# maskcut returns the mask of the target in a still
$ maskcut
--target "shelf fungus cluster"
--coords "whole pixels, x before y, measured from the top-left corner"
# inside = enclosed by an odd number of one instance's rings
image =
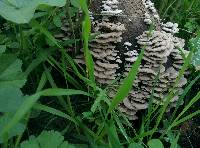
[[[91,51],[92,54],[95,59],[95,75],[98,82],[102,84],[108,84],[111,82],[109,81],[115,80],[117,75],[117,71],[119,67],[119,64],[122,63],[121,58],[120,60],[120,55],[119,51],[116,50],[116,45],[114,44],[120,43],[122,39],[121,35],[125,29],[123,24],[119,23],[113,24],[115,23],[111,23],[108,21],[104,20],[101,22],[97,22],[97,25],[94,30],[95,32],[99,32],[101,30],[107,30],[105,31],[101,31],[101,34],[96,37],[91,43],[90,46],[92,50]]]
[[[93,33],[98,35],[90,44],[90,49],[95,61],[95,75],[98,83],[104,85],[109,84],[120,75],[127,75],[130,70],[132,65],[136,60],[142,48],[145,48],[144,55],[137,77],[129,94],[119,106],[119,110],[125,114],[131,120],[137,119],[136,112],[148,108],[148,102],[154,88],[153,98],[153,102],[162,105],[165,100],[165,96],[174,85],[180,69],[183,64],[183,59],[179,49],[182,49],[187,56],[188,52],[182,48],[184,48],[184,40],[174,36],[174,34],[178,32],[178,24],[169,22],[163,24],[153,4],[150,0],[96,0],[91,3],[91,17],[93,18],[92,29]],[[187,82],[186,78],[182,77],[176,88],[175,96],[171,101],[171,107],[173,107],[178,99],[183,90],[182,88]],[[115,94],[115,90],[113,89],[108,93],[111,98]],[[154,25],[155,30],[149,30],[148,32],[149,25]],[[116,83],[121,84],[120,80]]]

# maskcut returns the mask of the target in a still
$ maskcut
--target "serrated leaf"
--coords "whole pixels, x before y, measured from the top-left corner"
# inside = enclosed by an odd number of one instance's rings
[[[11,138],[12,137],[23,133],[25,129],[25,125],[21,123],[16,124],[11,130],[10,130],[8,134],[8,138]],[[11,114],[6,114],[0,117],[0,133],[3,128],[8,122],[12,118]],[[4,142],[3,141],[3,139],[0,135],[0,143]]]
[[[164,147],[162,143],[159,139],[151,139],[150,142],[149,140],[147,145],[150,147],[148,148],[164,148]]]
[[[42,147],[43,148],[76,148],[71,144],[70,144],[66,141],[64,141],[64,137],[58,132],[54,131],[43,131],[37,138],[33,136],[30,137],[28,141],[25,141],[21,143],[20,147],[23,148],[40,148],[41,145]]]
[[[37,139],[38,139],[38,142],[41,143],[39,144],[44,146],[44,148],[51,148],[49,147],[55,148],[59,146],[64,140],[64,138],[59,132],[49,131],[47,132],[42,132]]]
[[[0,56],[0,99],[0,112],[15,112],[22,103],[24,99],[23,96],[23,95],[20,89],[25,84],[26,80],[23,76],[22,78],[22,72],[21,68],[22,64],[21,60],[17,59],[15,55],[9,54],[3,54],[1,55]]]
[[[106,95],[106,91],[105,93],[102,89],[99,94],[98,94],[96,99],[95,100],[95,101],[92,106],[91,108],[91,112],[93,112],[93,113],[97,110],[99,106],[101,106],[100,102],[101,103],[103,101],[107,103],[109,106],[110,102],[110,101]]]
[[[6,19],[13,22],[20,24],[24,23],[28,23],[31,19],[33,16],[35,11],[38,6],[43,4],[51,6],[56,6],[61,7],[65,5],[66,1],[67,0],[9,0],[11,1],[5,0],[0,0],[0,15]]]
[[[39,143],[38,144],[37,140],[35,136],[30,136],[28,141],[26,141],[22,142],[20,147],[23,148],[40,148]]]

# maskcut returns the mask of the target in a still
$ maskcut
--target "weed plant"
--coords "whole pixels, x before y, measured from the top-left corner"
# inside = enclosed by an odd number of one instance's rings
[[[180,71],[175,84],[170,90],[166,98],[164,105],[152,104],[154,90],[154,86],[152,89],[152,94],[149,100],[149,105],[148,110],[142,112],[138,121],[131,122],[116,108],[127,95],[132,86],[142,59],[145,47],[141,52],[128,75],[124,80],[117,90],[115,97],[109,98],[107,94],[108,88],[114,86],[115,82],[105,88],[100,86],[95,82],[94,71],[94,63],[88,45],[90,41],[91,23],[88,10],[88,5],[85,0],[60,0],[56,1],[50,0],[46,3],[33,1],[22,4],[12,1],[5,2],[0,0],[0,5],[5,3],[5,9],[0,7],[0,27],[0,117],[0,142],[2,147],[7,148],[41,148],[94,147],[106,147],[117,148],[126,147],[133,148],[140,147],[161,148],[166,147],[175,148],[179,147],[178,141],[180,136],[180,131],[177,127],[200,114],[200,110],[198,108],[191,112],[188,111],[200,100],[200,93],[199,89],[191,94],[192,88],[194,85],[198,86],[200,78],[199,71],[195,70],[193,66],[199,66],[191,64],[194,59],[194,53],[200,51],[199,47],[195,44],[200,38],[198,35],[200,26],[200,18],[199,14],[200,2],[197,0],[164,0],[156,3],[163,19],[179,23],[182,29],[179,35],[187,40],[187,44],[190,51],[188,56],[184,58],[184,63]],[[178,101],[175,109],[167,116],[166,111],[169,107],[170,101],[176,94],[175,89],[180,79],[188,69],[193,73],[189,75],[188,83]],[[70,29],[72,33],[71,38],[59,39],[55,37],[57,33],[61,32],[60,28],[63,20],[63,16],[66,16]],[[72,59],[79,51],[83,47],[85,62],[85,67],[81,66]],[[12,6],[17,7],[15,15],[7,9]],[[19,5],[25,6],[30,9],[21,9]],[[189,97],[182,107],[181,102]],[[156,85],[159,74],[158,73],[154,83]],[[37,11],[33,12],[31,10],[37,7]],[[82,15],[78,12],[82,9]],[[17,17],[18,13],[23,15]],[[58,6],[63,8],[53,7],[53,6]]]

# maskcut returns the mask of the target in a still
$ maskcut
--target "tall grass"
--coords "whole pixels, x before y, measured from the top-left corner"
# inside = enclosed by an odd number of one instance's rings
[[[154,0],[161,16],[161,18],[167,21],[175,22],[179,24],[180,30],[179,36],[183,37],[188,41],[192,36],[196,36],[198,33],[200,29],[200,6],[200,1],[198,0],[164,0],[160,1],[158,0]]]
[[[200,114],[199,110],[186,115],[186,112],[196,103],[200,100],[200,91],[184,107],[180,108],[180,103],[185,97],[194,85],[200,78],[200,74],[188,84],[183,93],[180,97],[176,107],[173,112],[171,118],[167,118],[165,114],[170,104],[171,99],[175,96],[174,91],[184,73],[190,65],[193,52],[192,49],[188,56],[184,58],[184,63],[181,69],[174,85],[170,90],[163,105],[153,103],[153,99],[154,89],[157,83],[160,73],[157,74],[149,101],[149,108],[143,116],[141,121],[137,121],[141,126],[135,130],[133,124],[116,108],[128,94],[134,82],[144,53],[145,47],[141,52],[128,75],[123,81],[116,91],[115,98],[108,98],[108,88],[103,88],[96,84],[94,74],[94,63],[88,46],[91,29],[91,24],[87,4],[85,0],[80,0],[77,4],[73,1],[76,6],[81,8],[83,12],[82,29],[81,39],[84,51],[84,56],[86,63],[86,71],[76,63],[67,51],[48,29],[44,20],[41,22],[37,20],[31,20],[29,33],[32,34],[34,29],[39,34],[49,40],[52,44],[52,48],[47,50],[41,50],[39,54],[26,68],[23,76],[28,76],[36,69],[41,69],[42,73],[38,74],[38,80],[34,82],[37,84],[35,92],[28,96],[8,123],[3,128],[0,133],[4,138],[4,146],[5,148],[14,143],[15,148],[19,146],[23,134],[19,135],[16,141],[8,139],[8,133],[21,121],[28,117],[27,122],[30,121],[30,113],[34,110],[45,112],[47,116],[51,115],[67,122],[67,126],[61,129],[63,134],[73,136],[75,142],[88,144],[92,147],[109,147],[114,148],[127,147],[130,145],[136,145],[142,147],[152,139],[158,138],[163,141],[165,136],[171,133],[175,134],[175,138],[171,142],[171,147],[176,147],[180,134],[172,131],[180,124]],[[162,17],[171,20],[178,20],[183,25],[192,18],[198,21],[197,16],[199,1],[195,0],[186,0],[182,1],[178,0],[164,0],[158,2],[159,7]],[[42,102],[44,99],[51,100],[58,100],[59,107],[55,106],[51,106]],[[24,48],[23,42],[25,37],[22,28],[20,30],[20,45]],[[63,80],[63,84],[61,85],[60,79],[53,76],[56,71]],[[54,55],[60,54],[60,60]],[[72,8],[68,5],[70,12]],[[164,121],[168,122],[163,126]],[[51,18],[54,10],[49,17]],[[38,117],[37,120],[43,120]],[[180,7],[182,11],[178,11]],[[190,15],[186,13],[191,12]]]

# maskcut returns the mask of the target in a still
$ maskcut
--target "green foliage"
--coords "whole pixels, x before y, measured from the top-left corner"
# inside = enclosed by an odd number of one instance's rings
[[[196,70],[200,70],[200,36],[199,34],[196,38],[192,38],[190,41],[191,48],[194,48],[194,52],[195,50],[194,55],[192,61],[193,65],[195,66]]]
[[[74,148],[76,147],[71,144],[70,144],[66,141],[64,141],[64,137],[58,132],[54,131],[43,131],[38,137],[30,136],[28,141],[25,141],[21,143],[20,148],[40,148],[42,146],[44,148]]]
[[[77,8],[80,8],[80,0],[70,0],[72,5]]]
[[[189,1],[185,0],[183,2],[170,0],[159,1],[159,6],[162,16],[169,20],[178,22],[183,28],[179,34],[187,40],[191,37],[190,44],[190,55],[184,58],[184,65],[180,71],[175,84],[166,97],[166,100],[163,106],[157,105],[153,103],[154,97],[154,88],[157,83],[158,79],[155,79],[155,83],[152,89],[152,94],[150,98],[148,111],[142,115],[138,114],[141,120],[134,122],[129,121],[126,116],[119,111],[117,107],[128,94],[133,84],[144,53],[144,48],[141,52],[128,75],[116,91],[117,92],[114,98],[109,98],[107,93],[111,87],[116,88],[115,84],[119,82],[117,78],[112,84],[106,87],[96,84],[94,74],[94,64],[89,47],[89,42],[96,36],[91,34],[91,23],[89,15],[88,6],[89,1],[83,0],[0,0],[0,15],[4,18],[0,18],[0,142],[3,142],[2,146],[5,148],[13,147],[30,148],[48,147],[46,148],[83,147],[122,148],[120,147],[139,148],[147,147],[152,148],[163,148],[166,142],[172,148],[177,148],[179,139],[181,136],[179,131],[176,127],[200,114],[198,109],[190,113],[191,108],[200,101],[200,93],[192,90],[195,84],[197,86],[200,75],[196,72],[192,80],[190,80],[180,96],[175,109],[170,117],[165,114],[171,100],[176,93],[174,91],[184,73],[189,66],[192,70],[191,62],[198,70],[199,48],[199,36],[196,36],[199,25],[199,20],[196,7],[200,4],[194,0]],[[75,62],[74,58],[79,52],[83,48],[86,67],[80,65]],[[182,107],[181,102],[189,96],[189,101]],[[32,136],[28,136],[29,132],[35,134],[42,132],[38,137]],[[44,130],[58,130],[62,132],[48,131]],[[68,144],[69,140],[76,144]],[[66,28],[68,32],[62,33]],[[186,28],[189,35],[184,32]],[[27,139],[22,143],[22,138]],[[37,116],[31,116],[36,112]],[[194,95],[189,95],[191,91]],[[30,118],[36,118],[31,121]]]
[[[55,96],[72,95],[78,95],[82,94],[88,96],[90,96],[91,95],[87,93],[79,90],[56,89],[48,89],[44,90],[34,94],[34,95],[27,97],[20,107],[19,107],[17,111],[13,117],[11,121],[10,120],[6,126],[5,126],[0,134],[0,135],[4,135],[8,133],[10,129],[11,129],[24,117],[26,113],[28,113],[33,106],[41,96]]]
[[[159,139],[151,139],[150,142],[149,140],[147,145],[150,147],[148,148],[164,148],[164,147],[162,143]]]
[[[160,13],[161,17],[167,21],[175,22],[179,24],[180,31],[179,35],[183,37],[188,41],[194,35],[199,31],[200,27],[200,14],[199,16],[200,1],[198,0],[163,0],[161,1],[157,0],[153,0],[156,4],[159,11],[159,15]]]
[[[199,27],[197,22],[193,21],[190,21],[186,22],[186,24],[184,26],[187,30],[191,32],[195,32],[198,28]]]
[[[130,148],[144,148],[141,144],[133,143],[132,143],[127,147]]]
[[[0,54],[4,53],[6,49],[6,45],[0,45]]]
[[[111,148],[119,148],[123,147],[121,146],[119,138],[117,133],[116,128],[113,122],[112,122],[108,124],[107,123],[106,128],[108,135],[109,144]]]
[[[15,136],[19,135],[23,133],[25,129],[25,125],[21,123],[17,123],[8,133],[8,137],[6,138],[10,138],[9,139]],[[6,127],[6,125],[12,118],[13,117],[12,114],[8,113],[2,116],[0,116],[0,128],[0,132],[2,132],[1,130],[2,130],[5,125]],[[1,135],[0,137],[0,143],[4,142],[3,141],[3,137]]]
[[[87,6],[87,2],[84,0],[80,0],[80,5],[84,13],[85,14],[83,23],[82,27],[83,37],[84,44],[83,45],[84,49],[84,53],[86,64],[87,70],[89,74],[89,77],[92,82],[95,82],[94,71],[94,64],[92,56],[89,50],[89,40],[91,29],[91,23],[89,15],[89,11]]]
[[[1,62],[0,69],[0,112],[15,112],[18,108],[18,106],[22,104],[23,100],[24,100],[23,95],[20,89],[21,88],[22,88],[26,81],[26,79],[23,75],[21,68],[22,64],[22,61],[18,59],[17,58],[15,55],[11,54],[1,54],[0,52],[0,64]],[[5,48],[1,48],[1,51],[4,52],[6,48],[4,47]]]
[[[57,6],[61,7],[65,5],[66,1],[64,0],[0,0],[0,15],[6,19],[13,22],[20,24],[24,23],[28,23],[34,15],[34,13],[36,9],[38,6],[43,4],[51,6]]]

